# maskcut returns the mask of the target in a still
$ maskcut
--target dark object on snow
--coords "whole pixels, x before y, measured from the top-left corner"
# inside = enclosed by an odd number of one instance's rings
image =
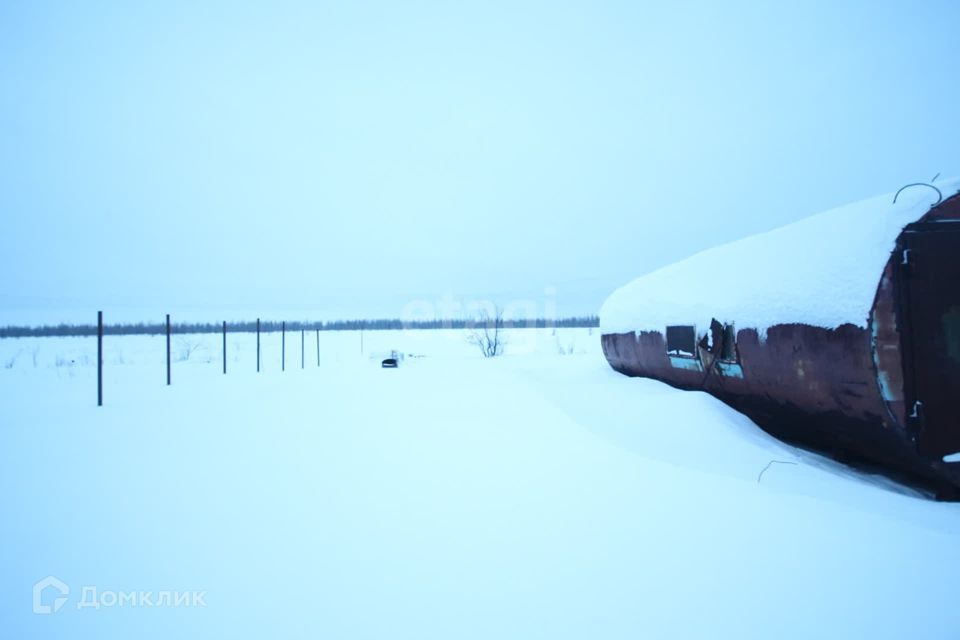
[[[940,499],[960,500],[960,194],[939,203],[900,231],[895,247],[881,274],[865,328],[846,323],[830,330],[798,322],[770,326],[763,340],[757,329],[714,322],[690,353],[692,327],[668,327],[664,330],[603,334],[603,352],[613,368],[627,375],[655,378],[682,389],[705,390],[750,417],[767,432],[789,442],[811,448],[847,463],[880,472],[931,491]],[[810,260],[818,259],[815,246],[810,248]]]
[[[384,368],[398,368],[398,363],[397,359],[393,358],[387,358],[382,360],[381,367]]]

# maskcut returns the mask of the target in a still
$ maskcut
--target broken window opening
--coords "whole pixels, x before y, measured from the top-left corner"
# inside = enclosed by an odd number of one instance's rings
[[[726,362],[739,362],[738,352],[736,346],[736,333],[734,324],[724,324],[722,339],[722,346],[720,354],[720,360]]]
[[[693,325],[666,326],[666,336],[667,354],[693,358],[696,352],[696,331]]]

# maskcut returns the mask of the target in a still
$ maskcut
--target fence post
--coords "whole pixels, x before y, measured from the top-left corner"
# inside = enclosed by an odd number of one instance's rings
[[[226,321],[223,321],[223,374],[227,374],[227,325]]]
[[[260,338],[261,322],[259,318],[257,318],[256,323],[256,369],[259,374],[260,371]]]
[[[282,327],[281,325],[282,333],[282,348],[281,369],[283,371],[285,371],[285,321],[282,321]]]
[[[317,329],[316,330],[316,341],[317,361],[317,365],[319,368],[320,364],[320,349],[319,340],[320,332],[319,328]]]
[[[102,374],[103,366],[103,312],[98,310],[97,352],[98,353],[97,368],[97,407],[102,406],[103,402],[103,378]]]
[[[305,367],[305,331],[302,327],[301,332],[301,368],[304,369]]]
[[[170,314],[166,314],[166,384],[171,386],[171,327]]]

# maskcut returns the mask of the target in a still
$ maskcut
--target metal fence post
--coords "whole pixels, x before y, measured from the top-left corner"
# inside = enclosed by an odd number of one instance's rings
[[[223,321],[223,374],[227,374],[227,325],[226,321]]]
[[[98,353],[97,368],[97,405],[102,407],[103,401],[103,316],[103,312],[98,310],[97,352]]]
[[[166,384],[171,386],[171,327],[170,314],[166,314]]]

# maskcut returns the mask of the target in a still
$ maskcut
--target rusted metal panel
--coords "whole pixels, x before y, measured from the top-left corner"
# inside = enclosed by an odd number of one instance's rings
[[[787,441],[816,449],[841,460],[879,468],[896,477],[915,483],[931,486],[942,482],[935,469],[918,455],[904,431],[891,417],[877,384],[873,366],[870,330],[849,325],[828,329],[799,324],[772,326],[763,341],[754,328],[737,331],[738,363],[717,362],[717,367],[710,367],[701,350],[701,370],[673,366],[666,352],[665,340],[659,332],[602,335],[603,350],[613,368],[628,375],[654,378],[682,389],[707,391],[747,415],[768,432]]]
[[[860,417],[886,414],[884,403],[876,389],[870,354],[870,337],[865,329],[847,325],[833,330],[798,324],[771,327],[763,341],[753,328],[738,331],[736,342],[740,360],[713,367],[711,356],[701,350],[699,367],[676,366],[666,352],[663,339],[658,331],[603,336],[604,349],[612,367],[629,375],[655,377],[684,389],[703,389],[721,394],[769,396],[817,411],[839,411]]]
[[[955,219],[960,219],[960,195],[954,195],[933,208],[918,221],[925,222]]]

